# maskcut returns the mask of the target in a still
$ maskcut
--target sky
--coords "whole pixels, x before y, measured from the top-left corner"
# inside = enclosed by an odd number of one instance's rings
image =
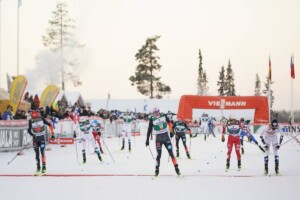
[[[291,97],[290,58],[294,55],[296,77],[294,81],[295,103],[300,101],[299,59],[300,55],[300,15],[299,11],[300,1],[294,0],[267,0],[263,1],[257,0],[248,1],[244,0],[191,0],[187,1],[171,0],[130,0],[126,1],[118,0],[69,0],[69,16],[75,20],[76,29],[73,34],[78,42],[85,45],[84,49],[77,55],[79,62],[79,72],[83,85],[75,88],[70,84],[65,85],[67,91],[80,91],[85,99],[106,99],[109,92],[112,99],[147,99],[142,95],[130,84],[129,77],[134,74],[137,64],[135,55],[145,42],[147,38],[157,35],[161,36],[157,43],[162,68],[159,73],[163,82],[171,87],[172,93],[165,98],[179,99],[181,95],[197,93],[197,74],[199,62],[198,53],[200,48],[203,56],[203,65],[208,77],[210,95],[217,95],[217,83],[221,66],[226,67],[230,58],[235,77],[236,95],[247,96],[254,94],[255,76],[258,72],[261,81],[265,82],[268,71],[269,56],[271,60],[273,85],[275,100],[274,109],[291,109]],[[23,0],[19,12],[20,20],[19,33],[20,57],[20,74],[24,74],[28,80],[27,90],[43,90],[47,84],[35,81],[34,74],[47,80],[51,80],[52,71],[57,69],[56,64],[42,43],[42,37],[49,26],[48,21],[51,17],[57,2],[53,0]],[[6,87],[6,73],[17,75],[17,0],[1,0],[1,61],[0,82],[2,87]],[[50,64],[42,70],[38,70],[39,64],[35,59],[40,56]],[[295,104],[295,109],[300,109],[300,104]]]

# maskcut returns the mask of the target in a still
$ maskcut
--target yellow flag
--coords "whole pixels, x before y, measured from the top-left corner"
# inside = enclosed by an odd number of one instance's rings
[[[40,106],[46,108],[46,106],[50,106],[49,107],[52,105],[56,98],[59,93],[59,88],[55,85],[50,85],[46,87],[43,92],[40,100]]]
[[[20,103],[22,99],[23,94],[27,85],[27,80],[25,76],[21,75],[15,77],[11,85],[10,90],[10,104],[13,108],[13,112],[16,113],[17,110]]]

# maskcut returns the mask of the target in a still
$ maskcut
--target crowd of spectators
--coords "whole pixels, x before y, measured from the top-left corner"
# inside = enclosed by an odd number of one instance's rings
[[[30,95],[27,91],[24,96],[23,100],[30,103],[30,107],[27,112],[24,110],[17,110],[15,113],[12,109],[12,106],[8,105],[6,111],[2,114],[0,112],[0,120],[22,120],[30,118],[30,112],[33,110],[38,110],[43,117],[57,117],[58,119],[62,119],[70,117],[71,113],[76,112],[80,116],[89,116],[87,117],[96,116],[100,117],[103,119],[108,119],[112,122],[114,120],[118,119],[123,112],[118,110],[109,110],[101,109],[97,112],[93,112],[90,107],[84,106],[80,106],[77,102],[72,106],[68,106],[66,102],[57,101],[54,107],[53,106],[44,108],[40,107],[40,103],[38,95]],[[142,113],[138,112],[138,113],[133,112],[134,118],[141,120],[148,120],[148,113]]]

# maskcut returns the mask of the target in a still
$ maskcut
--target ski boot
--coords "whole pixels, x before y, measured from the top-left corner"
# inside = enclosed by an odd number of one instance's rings
[[[99,152],[97,152],[98,159],[102,162],[102,158]]]
[[[46,174],[46,166],[47,165],[43,164],[41,174]]]
[[[125,139],[123,137],[122,141],[122,145],[121,150],[124,150],[125,146]]]
[[[188,159],[191,159],[191,157],[189,153],[190,152],[185,153],[187,154]]]
[[[241,169],[241,160],[238,160],[238,171],[242,170]]]
[[[87,153],[83,152],[83,163],[86,163],[86,154]]]
[[[38,175],[40,173],[41,169],[40,165],[37,165],[37,168],[34,174],[34,175]]]
[[[268,165],[265,164],[264,175],[266,175],[267,177],[268,173]]]
[[[179,155],[179,149],[177,149],[176,152],[176,156],[178,159]]]
[[[230,167],[230,161],[231,160],[227,159],[226,164],[226,171],[225,169],[226,173],[229,169]]]
[[[154,176],[156,176],[156,178],[159,174],[159,169],[160,168],[156,167]]]
[[[179,177],[181,175],[180,171],[178,167],[178,163],[177,165],[176,163],[175,168],[176,173]]]
[[[101,153],[103,154],[104,152],[101,146],[99,148]]]
[[[275,172],[278,177],[280,175],[279,171],[279,167],[278,164],[275,164]]]

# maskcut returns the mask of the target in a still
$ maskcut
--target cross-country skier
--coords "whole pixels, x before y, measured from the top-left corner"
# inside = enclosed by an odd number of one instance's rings
[[[226,126],[223,126],[222,137],[222,142],[226,141],[225,140],[225,134],[228,134],[227,148],[228,148],[226,164],[226,171],[228,170],[230,166],[230,162],[231,154],[233,146],[235,146],[235,149],[237,157],[238,168],[240,171],[241,167],[241,163],[240,144],[240,136],[239,138],[240,130],[240,125],[238,120],[231,118],[226,122]]]
[[[36,174],[40,173],[45,174],[46,172],[46,159],[45,155],[46,137],[46,127],[45,125],[49,126],[52,141],[56,140],[55,139],[52,124],[47,121],[46,119],[41,117],[37,111],[32,111],[31,114],[31,118],[29,121],[28,133],[33,137],[33,147],[35,152],[37,169],[36,170]],[[41,154],[42,166],[42,170],[41,172],[40,155]]]
[[[102,147],[100,139],[102,126],[101,125],[97,120],[94,120],[92,123],[92,133],[96,142],[98,143],[100,151],[103,154],[104,153]]]
[[[120,117],[121,118],[123,119],[122,134],[122,145],[121,150],[124,150],[125,146],[125,138],[127,135],[128,141],[129,152],[130,150],[131,152],[131,144],[132,128],[132,124],[133,120],[135,120],[133,116],[129,110],[128,108],[125,113],[121,114]]]
[[[217,120],[213,117],[210,117],[208,124],[209,130],[209,134],[211,134],[215,137],[216,137],[214,133],[214,129],[215,125],[214,126],[214,121],[215,121]]]
[[[264,148],[260,145],[259,145],[257,141],[254,137],[252,133],[251,134],[249,126],[250,120],[246,120],[245,122],[244,118],[241,118],[240,120],[240,124],[241,130],[240,134],[241,150],[242,154],[244,154],[244,148],[243,144],[244,140],[243,141],[244,136],[247,136],[248,140],[248,142],[253,142],[259,147],[261,151],[265,152]]]
[[[184,146],[185,151],[188,158],[191,159],[188,149],[187,145],[186,144],[186,135],[187,129],[191,138],[191,131],[189,127],[187,125],[185,121],[184,122],[181,118],[177,118],[179,119],[173,124],[173,127],[172,127],[175,133],[176,145],[176,156],[179,157],[179,143],[180,139],[181,139]]]
[[[80,116],[79,119],[79,126],[75,132],[74,136],[76,139],[77,135],[81,135],[81,142],[83,146],[82,151],[83,159],[83,163],[86,163],[86,142],[88,141],[91,143],[94,148],[95,152],[97,155],[99,160],[102,161],[102,158],[99,151],[92,133],[92,126],[89,120],[84,116]]]
[[[153,114],[149,119],[149,124],[147,133],[146,146],[146,148],[149,144],[149,138],[152,133],[153,132],[156,136],[156,143],[155,141],[157,154],[156,161],[155,176],[159,175],[160,160],[161,158],[163,144],[165,146],[172,160],[172,162],[175,168],[177,175],[180,175],[180,171],[178,167],[177,161],[173,153],[173,149],[169,134],[170,132],[170,136],[173,137],[174,135],[171,122],[167,117],[166,115],[160,113],[160,111],[157,107],[153,109]]]
[[[174,123],[173,116],[177,115],[176,114],[171,112],[170,110],[169,110],[166,115],[169,120],[170,120],[173,126]]]
[[[274,118],[271,122],[271,124],[265,128],[260,137],[262,142],[265,146],[266,153],[265,154],[264,160],[265,168],[265,175],[269,174],[268,173],[268,166],[269,156],[270,146],[272,146],[274,155],[275,157],[275,172],[278,176],[279,174],[279,158],[278,151],[282,142],[283,138],[283,134],[280,130],[278,123],[279,122],[275,119]],[[279,144],[278,142],[278,138],[277,134],[280,134]]]
[[[204,139],[205,141],[208,134],[209,129],[208,125],[209,121],[209,117],[208,114],[205,113],[204,112],[200,118],[200,124],[201,122],[200,126],[200,129],[203,134],[204,134]]]

